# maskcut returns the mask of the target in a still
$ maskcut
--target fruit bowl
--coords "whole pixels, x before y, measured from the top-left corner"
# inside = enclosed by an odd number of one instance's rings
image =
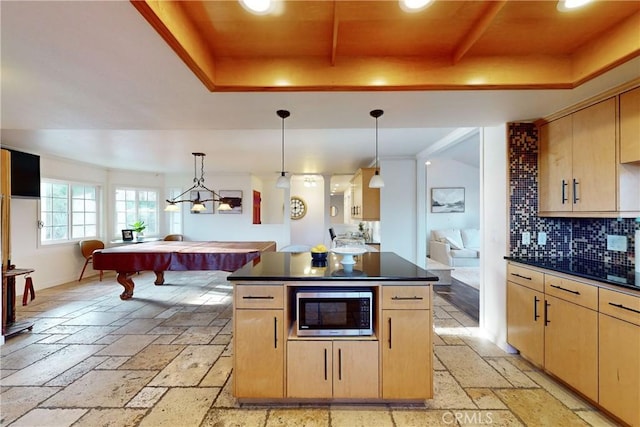
[[[311,252],[311,256],[313,261],[321,262],[327,260],[328,252],[324,251],[326,252]]]

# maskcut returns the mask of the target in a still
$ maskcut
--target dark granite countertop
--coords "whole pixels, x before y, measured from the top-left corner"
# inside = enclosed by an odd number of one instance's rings
[[[505,259],[516,262],[537,267],[568,274],[609,284],[628,288],[636,290],[640,290],[640,284],[636,279],[636,274],[633,267],[610,264],[587,259],[567,257],[561,258],[517,257],[505,256]]]
[[[329,252],[326,263],[319,263],[312,261],[310,253],[263,252],[260,257],[248,263],[228,276],[228,280],[257,281],[263,280],[302,281],[400,281],[408,282],[417,281],[437,281],[438,277],[392,252],[369,252],[355,257],[356,262],[351,271],[340,263],[341,256]]]

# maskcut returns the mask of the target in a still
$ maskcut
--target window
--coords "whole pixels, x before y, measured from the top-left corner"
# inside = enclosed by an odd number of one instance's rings
[[[96,238],[98,234],[98,201],[99,187],[95,185],[78,183],[73,183],[43,179],[41,185],[41,199],[40,203],[41,209],[41,243],[59,243],[67,241],[76,241],[88,238]]]
[[[115,193],[115,205],[116,221],[114,234],[119,237],[122,229],[129,229],[133,223],[139,220],[145,222],[146,226],[144,233],[146,235],[156,235],[159,233],[158,220],[158,191],[153,190],[129,188],[116,188]]]

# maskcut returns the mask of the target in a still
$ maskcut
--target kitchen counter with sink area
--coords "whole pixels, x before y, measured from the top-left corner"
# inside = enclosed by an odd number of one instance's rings
[[[359,402],[401,401],[422,402],[433,397],[432,301],[431,286],[439,277],[390,252],[368,252],[353,257],[354,264],[349,264],[350,258],[331,252],[324,262],[313,261],[310,253],[294,253],[274,252],[264,253],[227,277],[234,287],[233,334],[234,338],[233,395],[241,402],[273,402],[336,401]]]

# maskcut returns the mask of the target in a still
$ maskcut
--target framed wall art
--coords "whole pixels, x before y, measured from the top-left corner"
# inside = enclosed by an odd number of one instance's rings
[[[445,187],[441,188],[431,188],[431,213],[459,213],[465,211],[465,191],[464,187]]]
[[[220,190],[219,195],[222,200],[230,204],[232,210],[218,210],[219,214],[242,214],[242,190]]]

